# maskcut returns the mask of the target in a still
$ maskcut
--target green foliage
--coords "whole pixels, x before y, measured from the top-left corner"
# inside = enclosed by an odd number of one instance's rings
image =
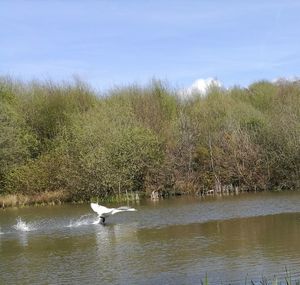
[[[23,94],[23,110],[28,125],[33,130],[43,147],[47,146],[47,143],[51,142],[58,135],[72,124],[73,117],[81,113],[86,112],[96,104],[96,99],[92,92],[86,86],[79,82],[77,82],[75,86],[67,85],[58,86],[50,82],[46,84],[34,83],[32,85],[28,86],[25,94]]]
[[[35,150],[37,143],[35,136],[26,125],[22,112],[20,110],[18,99],[6,85],[6,82],[1,82],[0,85],[0,194],[3,189],[5,182],[5,176],[14,166],[24,164]]]
[[[23,165],[14,168],[6,175],[7,192],[13,194],[20,194],[31,195],[48,191],[54,191],[62,189],[65,185],[65,178],[66,172],[62,172],[63,168],[64,158],[56,154],[50,153],[52,154],[44,154],[38,157],[38,159],[32,160]]]
[[[271,106],[274,99],[278,90],[278,89],[275,84],[265,81],[262,81],[254,83],[248,87],[248,100],[256,109],[264,111],[268,111]]]
[[[222,189],[228,187],[237,187],[244,190],[287,189],[298,189],[300,184],[300,83],[279,82],[273,83],[262,81],[253,84],[246,89],[237,87],[230,90],[211,88],[206,96],[195,96],[187,100],[179,100],[179,95],[165,84],[159,81],[154,81],[147,87],[133,86],[111,90],[104,96],[97,96],[84,82],[76,81],[72,84],[61,84],[33,82],[26,84],[2,78],[0,84],[0,191],[15,194],[19,193],[32,195],[39,193],[64,190],[75,200],[87,200],[93,197],[124,197],[127,192],[161,190],[188,192],[204,192],[211,189]]]
[[[85,195],[92,196],[102,196],[113,195],[123,193],[128,190],[144,190],[145,186],[145,178],[156,169],[162,158],[162,153],[160,144],[157,137],[148,129],[140,127],[123,127],[115,125],[113,129],[107,130],[107,125],[103,126],[100,120],[98,127],[91,132],[85,134],[75,142],[74,149],[78,149],[78,152],[73,154],[78,166],[76,170],[78,179],[77,186],[73,187],[73,194],[77,197],[81,197]]]

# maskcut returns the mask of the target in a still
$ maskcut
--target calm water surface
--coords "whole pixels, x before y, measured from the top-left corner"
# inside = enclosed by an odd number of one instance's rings
[[[106,226],[92,224],[97,219],[88,205],[70,205],[17,209],[0,210],[0,284],[200,284],[207,272],[211,284],[244,284],[246,275],[248,279],[258,280],[263,275],[271,278],[276,273],[279,277],[284,275],[285,265],[294,277],[300,279],[300,194],[294,193],[279,194],[246,194],[232,197],[200,199],[188,197],[164,200],[155,203],[145,201],[135,206],[139,211],[119,214],[109,218]]]

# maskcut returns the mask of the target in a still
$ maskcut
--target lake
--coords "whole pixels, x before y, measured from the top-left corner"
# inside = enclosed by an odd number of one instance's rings
[[[153,202],[145,200],[134,206],[138,211],[118,214],[107,219],[107,225],[92,224],[98,219],[88,204],[35,207],[30,208],[0,210],[0,284],[200,284],[207,274],[210,284],[245,284],[245,278],[258,282],[264,276],[272,279],[275,273],[279,278],[284,278],[286,266],[293,279],[300,279],[300,193],[271,193],[243,194],[236,196],[199,198],[191,197],[172,198]]]

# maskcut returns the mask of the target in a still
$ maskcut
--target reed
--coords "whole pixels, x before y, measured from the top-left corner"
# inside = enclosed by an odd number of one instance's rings
[[[142,194],[137,192],[129,191],[131,192],[117,194],[113,195],[109,195],[101,197],[95,197],[91,198],[91,202],[95,202],[116,203],[128,202],[135,203],[139,203],[141,196],[143,196],[143,192]]]
[[[208,274],[206,273],[204,278],[205,279],[201,280],[201,285],[215,285],[219,284],[226,285],[236,284],[255,285],[300,285],[300,280],[299,271],[294,274],[292,274],[285,266],[285,273],[282,275],[275,276],[272,278],[268,278],[265,276],[260,277],[262,278],[253,279],[249,279],[247,274],[244,280],[227,281],[213,282],[209,282],[208,279]]]
[[[44,192],[32,195],[14,194],[9,194],[0,196],[0,207],[4,208],[11,207],[22,207],[32,205],[50,205],[59,204],[70,201],[70,195],[64,191],[60,190],[56,191],[50,192]]]

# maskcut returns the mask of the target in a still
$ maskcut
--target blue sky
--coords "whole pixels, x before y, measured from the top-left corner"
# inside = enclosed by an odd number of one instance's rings
[[[97,89],[104,90],[111,87],[134,83],[145,84],[153,78],[166,80],[175,87],[187,87],[200,78],[214,77],[221,81],[226,87],[234,85],[246,85],[256,80],[265,79],[270,80],[280,77],[292,77],[300,75],[300,1],[254,0],[250,1],[226,0],[183,1],[171,0],[144,1],[126,0],[88,0],[84,1],[74,0],[39,0],[0,0],[0,75],[8,75],[25,80],[37,79],[68,80],[77,75]]]

